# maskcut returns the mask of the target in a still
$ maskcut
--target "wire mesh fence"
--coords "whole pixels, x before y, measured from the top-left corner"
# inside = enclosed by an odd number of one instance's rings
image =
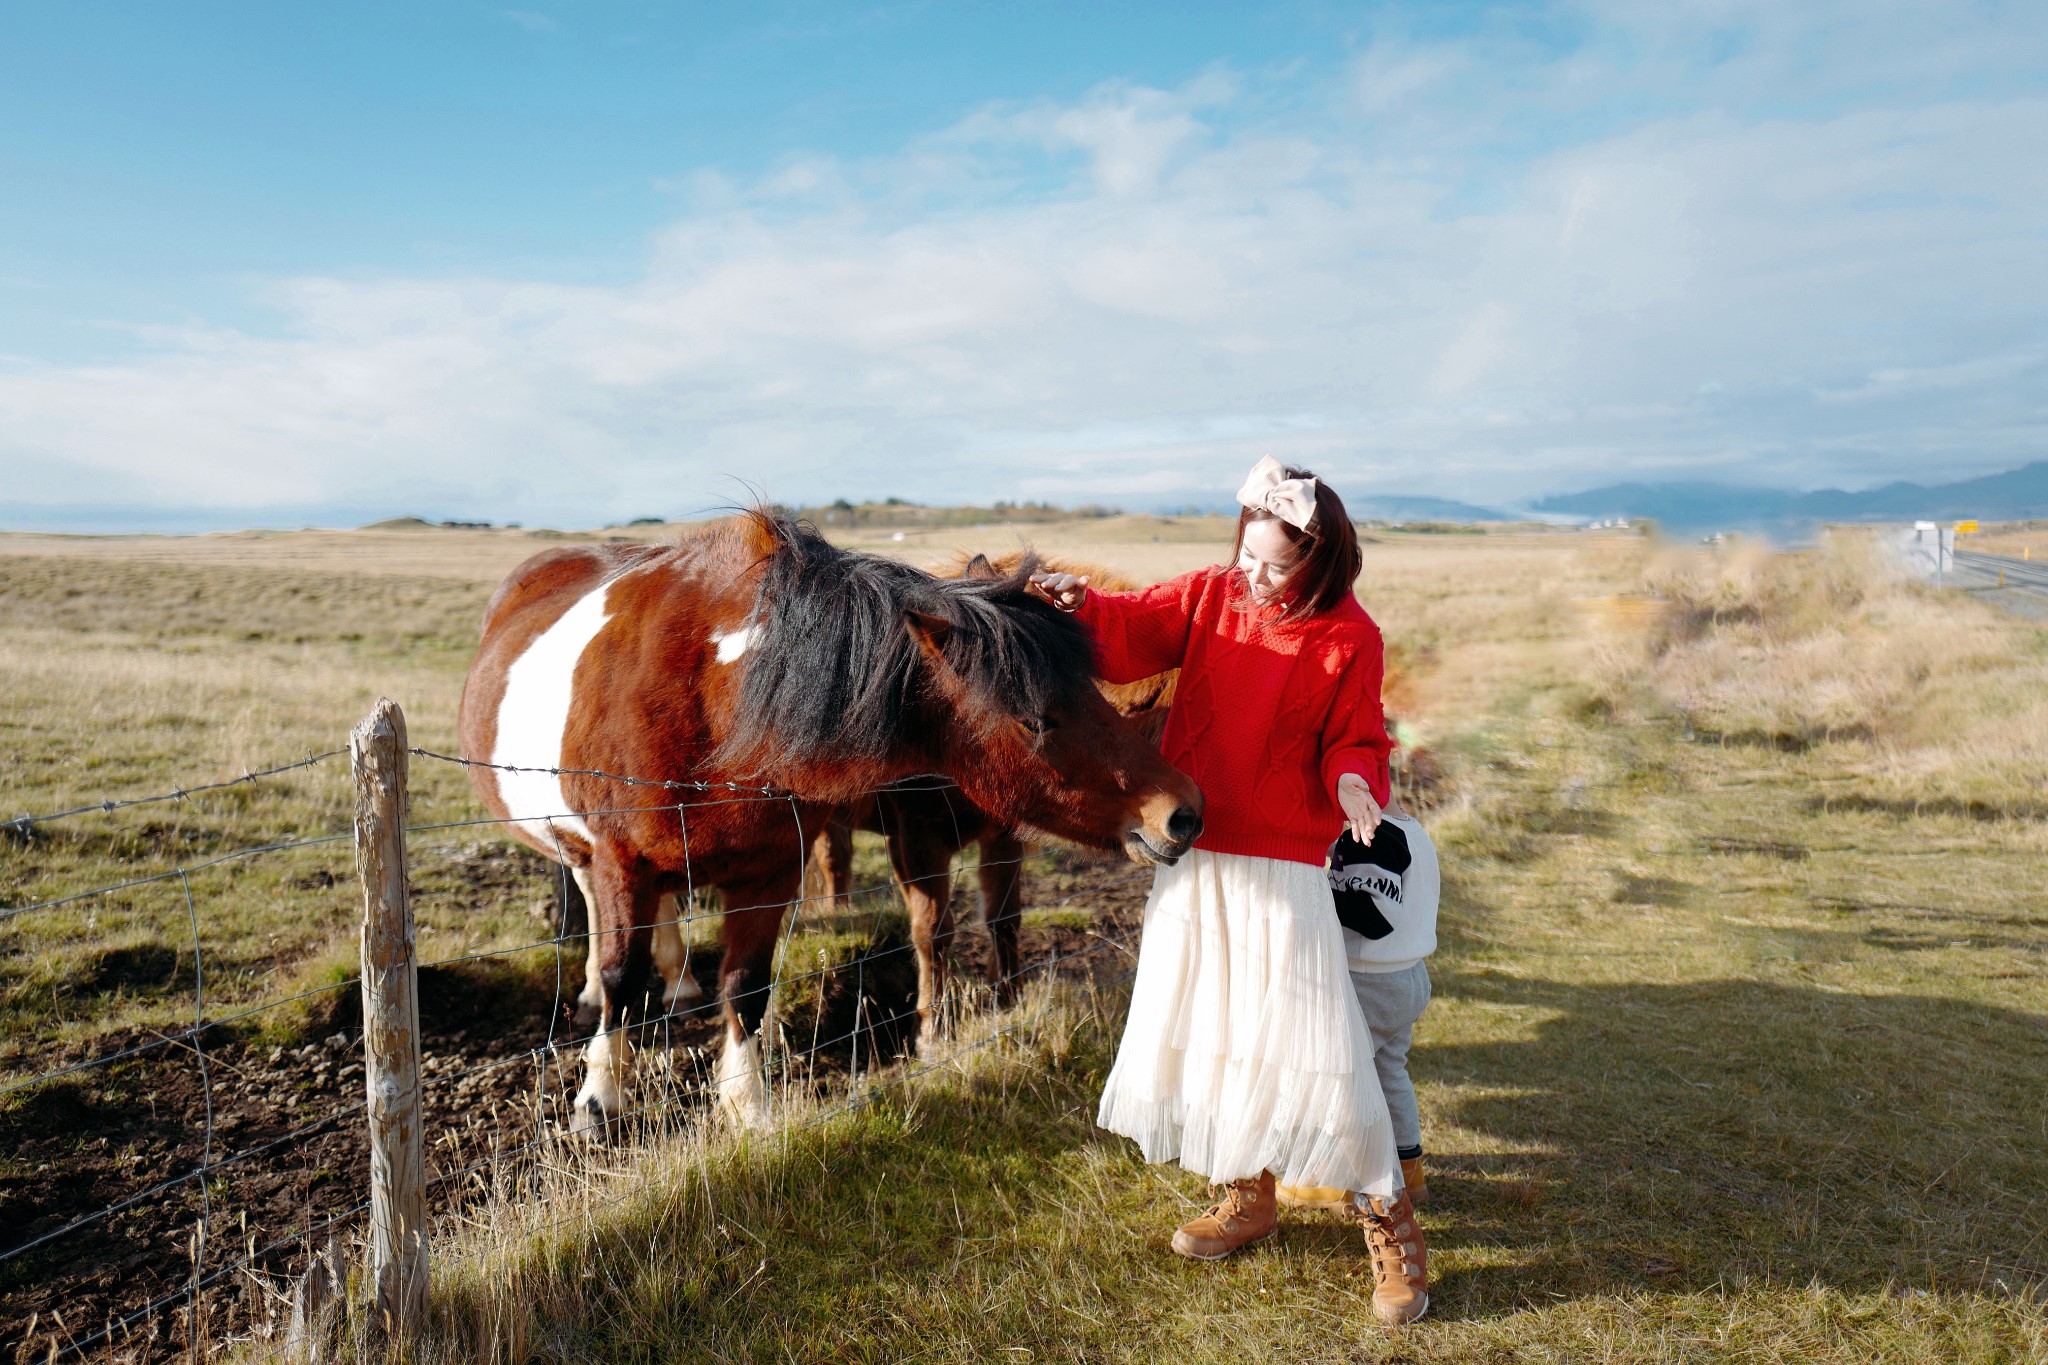
[[[283,990],[261,969],[262,943],[223,945],[216,921],[241,934],[237,870],[266,858],[314,860],[300,880],[348,893],[354,826],[201,851],[88,888],[45,886],[0,910],[10,952],[33,955],[39,926],[66,915],[71,929],[111,904],[155,929],[149,940],[122,947],[178,981],[114,1029],[56,1010],[47,1036],[0,1059],[0,1278],[0,1350],[19,1360],[204,1358],[255,1339],[279,1354],[294,1351],[292,1288],[337,1234],[361,1235],[368,1212],[362,974],[341,958]],[[584,955],[625,926],[575,925],[570,875],[554,867],[545,934],[486,942],[418,960],[425,1042],[419,1073],[428,1219],[455,1216],[565,1143],[588,1030],[575,1022]],[[809,884],[784,914],[759,1058],[747,1063],[784,1106],[818,1123],[869,1101],[857,1077],[880,1065],[909,1081],[950,1064],[948,1051],[918,1057],[917,943],[905,928],[893,875],[869,875],[846,892]],[[641,1061],[626,1110],[608,1116],[604,1139],[643,1138],[700,1124],[717,1108],[723,1003],[697,983],[719,956],[717,898],[696,887],[666,902],[660,924],[682,939],[681,976],[627,1006]],[[1149,874],[1056,849],[1012,859],[1036,869],[1067,905],[1047,907],[1034,952],[1005,977],[987,971],[931,1003],[942,1023],[1031,978],[1129,954],[1132,911]],[[30,860],[57,822],[85,821],[284,777],[341,776],[341,748],[216,782],[82,805],[0,824]],[[475,849],[445,839],[511,823],[491,817],[404,823],[415,898],[461,900]],[[676,814],[724,803],[784,803],[792,814],[791,858],[808,861],[811,843],[790,793],[732,783],[657,782],[591,770],[586,775],[673,798],[629,809]],[[987,1047],[1029,1025],[1022,1017],[980,1034],[969,1047]],[[414,746],[411,759],[451,767],[475,761]],[[954,953],[966,966],[989,949],[963,936]],[[947,874],[952,895],[973,867],[964,861]],[[939,790],[937,778],[896,785],[895,791]],[[588,818],[604,810],[565,810],[548,819]],[[180,1018],[163,1008],[171,995],[185,999]]]

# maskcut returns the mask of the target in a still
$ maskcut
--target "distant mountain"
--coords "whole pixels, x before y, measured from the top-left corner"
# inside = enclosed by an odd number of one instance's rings
[[[2048,517],[2048,460],[1998,474],[1933,486],[1897,482],[1856,493],[1833,489],[1804,492],[1706,482],[1626,483],[1546,498],[1535,504],[1536,511],[1595,519],[1648,517],[1672,529],[1689,530],[1749,527],[1779,529],[1825,522],[1979,519],[2006,520]]]
[[[1395,523],[1420,521],[1467,522],[1509,521],[1520,519],[1504,512],[1454,500],[1417,496],[1371,497],[1352,502],[1348,509],[1356,519],[1386,521]]]

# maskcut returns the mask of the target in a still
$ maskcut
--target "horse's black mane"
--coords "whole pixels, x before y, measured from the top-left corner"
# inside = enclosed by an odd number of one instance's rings
[[[761,566],[753,635],[733,726],[719,751],[721,766],[770,778],[784,764],[871,764],[918,750],[927,737],[915,732],[920,682],[928,672],[920,644],[905,624],[912,613],[945,621],[944,658],[971,695],[1004,714],[1031,719],[1093,676],[1092,646],[1076,622],[1025,589],[1038,560],[1029,555],[1006,577],[941,579],[893,559],[836,548],[807,523],[758,510],[749,513],[778,546]]]

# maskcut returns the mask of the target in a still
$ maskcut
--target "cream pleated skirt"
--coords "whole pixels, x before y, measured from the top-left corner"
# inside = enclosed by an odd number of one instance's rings
[[[1349,980],[1341,933],[1323,868],[1306,864],[1193,850],[1172,867],[1159,868],[1146,907],[1135,983],[1125,1032],[1099,1107],[1098,1124],[1135,1141],[1148,1162],[1174,1161],[1218,1184],[1272,1170],[1283,1184],[1334,1187],[1391,1197],[1399,1180],[1394,1138],[1372,1060],[1371,1042]]]

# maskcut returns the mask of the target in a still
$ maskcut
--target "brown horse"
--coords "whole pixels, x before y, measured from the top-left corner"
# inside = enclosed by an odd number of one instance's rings
[[[1200,833],[1200,792],[1125,725],[1095,689],[1089,644],[1077,624],[1026,590],[1027,565],[998,578],[942,580],[893,560],[839,550],[804,525],[756,510],[674,546],[624,545],[556,548],[518,567],[492,598],[462,701],[461,742],[480,798],[524,842],[573,869],[601,938],[602,1009],[576,1104],[578,1128],[621,1114],[631,1067],[622,1010],[645,990],[663,904],[705,886],[723,893],[721,992],[728,1037],[718,1068],[719,1096],[746,1122],[766,1119],[758,1034],[767,1006],[773,948],[800,885],[804,854],[834,808],[918,773],[950,778],[973,803],[1015,826],[1155,864],[1176,861]],[[698,790],[689,785],[729,782],[774,792]]]
[[[926,779],[885,788],[835,812],[813,844],[813,862],[835,908],[849,903],[852,879],[852,835],[856,829],[883,835],[897,886],[904,899],[918,968],[919,1044],[930,1044],[941,1030],[948,954],[957,923],[951,902],[953,857],[970,844],[979,844],[977,874],[982,917],[993,946],[987,974],[1000,1003],[1012,1000],[1021,968],[1019,929],[1024,907],[1023,878],[1024,840],[1013,825],[978,806],[956,787]],[[1174,670],[1129,684],[1097,683],[1102,694],[1146,742],[1156,748],[1179,674]],[[991,582],[1028,569],[1020,552],[992,561],[979,553],[940,570],[943,577]],[[1110,569],[1048,560],[1040,561],[1039,568],[1089,575],[1092,584],[1110,591],[1135,586]],[[671,999],[694,984],[669,976]]]

